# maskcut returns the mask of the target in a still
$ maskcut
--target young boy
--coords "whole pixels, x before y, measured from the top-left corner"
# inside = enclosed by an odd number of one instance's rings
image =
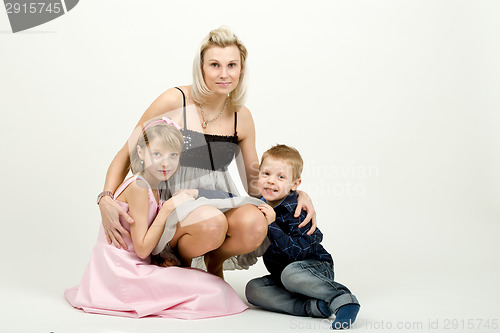
[[[268,230],[268,237],[271,243],[263,257],[264,263],[270,274],[250,281],[246,287],[246,297],[250,303],[268,310],[302,316],[327,318],[334,314],[337,316],[332,324],[332,329],[342,329],[349,328],[355,320],[360,307],[357,298],[344,286],[334,281],[333,261],[331,256],[320,244],[323,236],[318,228],[310,237],[307,233],[310,227],[297,228],[307,214],[303,210],[299,217],[295,218],[294,214],[297,204],[297,188],[301,182],[300,178],[303,165],[302,158],[296,149],[283,145],[276,145],[263,154],[260,167],[258,185],[260,192],[267,204],[274,208],[275,216],[271,213],[264,208],[261,209],[270,222]]]

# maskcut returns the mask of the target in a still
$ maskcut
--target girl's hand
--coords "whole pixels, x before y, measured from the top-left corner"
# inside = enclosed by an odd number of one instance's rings
[[[197,189],[181,189],[177,191],[172,195],[174,196],[183,193],[185,193],[193,197],[194,199],[198,198],[199,192]]]
[[[308,235],[312,235],[316,229],[317,225],[316,220],[316,213],[311,200],[309,196],[305,192],[301,191],[297,191],[298,195],[298,202],[294,217],[299,217],[302,210],[306,211],[307,213],[306,217],[302,223],[297,227],[301,228],[305,226],[311,221],[311,227],[307,234]]]
[[[122,226],[118,217],[122,216],[125,221],[129,223],[134,223],[134,220],[128,215],[126,211],[109,196],[106,196],[100,199],[99,205],[102,221],[103,226],[108,243],[109,244],[113,243],[115,247],[120,248],[122,247],[127,250],[128,248],[122,237],[131,237],[129,232]]]
[[[188,201],[192,201],[196,199],[195,198],[189,194],[181,190],[177,192],[169,199],[168,199],[166,203],[170,206],[169,208],[173,210],[178,207],[182,204]]]
[[[276,214],[274,210],[270,205],[266,204],[262,204],[257,207],[259,208],[266,218],[268,222],[268,225],[274,222],[276,217]]]

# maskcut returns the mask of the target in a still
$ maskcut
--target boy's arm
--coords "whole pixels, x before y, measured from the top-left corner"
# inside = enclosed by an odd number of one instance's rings
[[[269,233],[273,235],[269,237],[274,246],[272,250],[288,257],[294,261],[305,259],[308,255],[316,251],[316,245],[322,241],[323,235],[318,229],[311,235],[306,234],[310,230],[310,225],[306,227],[300,228],[298,226],[304,219],[306,215],[303,211],[298,218],[293,217],[293,212],[287,215],[286,223],[290,226],[290,230],[287,234],[281,229],[277,223],[270,224],[269,229]]]

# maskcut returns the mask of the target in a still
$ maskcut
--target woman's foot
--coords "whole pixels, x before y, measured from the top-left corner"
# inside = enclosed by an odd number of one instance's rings
[[[223,279],[224,281],[223,268],[223,262],[219,264],[212,257],[212,260],[210,254],[205,254],[204,259],[205,265],[207,269],[207,272],[217,276]]]
[[[168,242],[164,249],[160,254],[160,257],[164,259],[160,266],[164,267],[177,266],[181,266],[181,262],[179,258],[175,252],[171,247],[169,243]]]
[[[162,263],[160,263],[161,268],[162,267],[166,267],[179,266],[179,265],[174,259],[170,258],[165,258]]]

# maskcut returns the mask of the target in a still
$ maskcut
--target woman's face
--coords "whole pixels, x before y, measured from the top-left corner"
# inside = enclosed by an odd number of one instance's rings
[[[238,86],[242,66],[241,61],[240,52],[237,46],[233,45],[222,48],[217,46],[212,46],[205,50],[202,69],[205,83],[207,86],[213,93],[227,95]]]

